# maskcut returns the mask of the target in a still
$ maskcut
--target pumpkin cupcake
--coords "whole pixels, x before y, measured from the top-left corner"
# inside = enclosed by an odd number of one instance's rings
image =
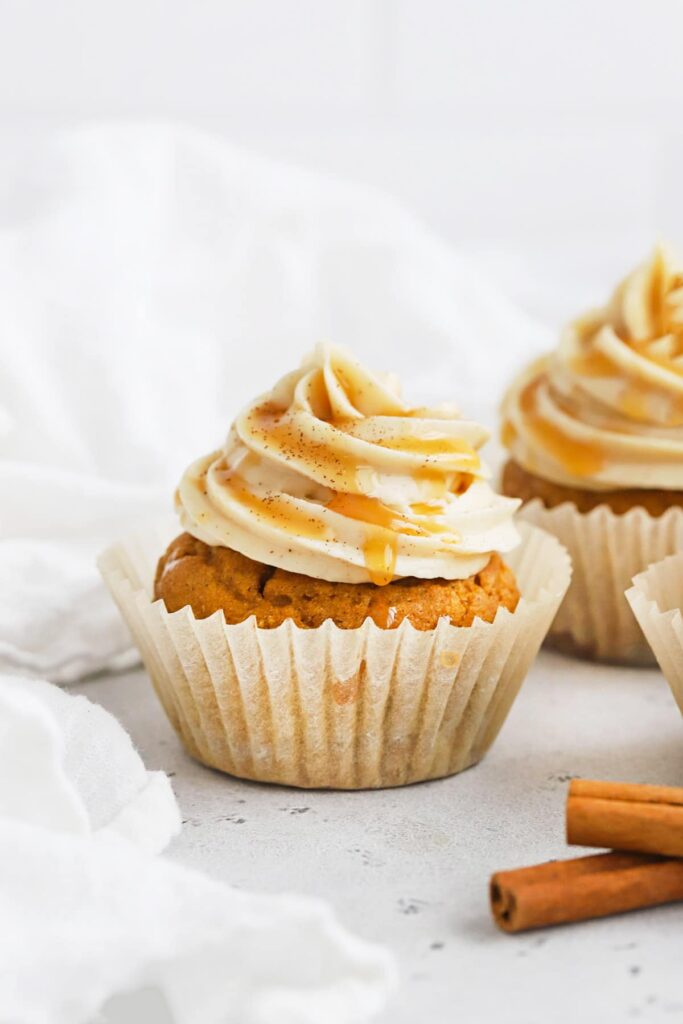
[[[512,386],[504,399],[502,438],[511,455],[502,476],[503,493],[523,499],[522,518],[555,534],[570,551],[574,567],[573,582],[549,635],[549,642],[568,652],[600,660],[634,664],[651,664],[654,657],[623,595],[635,575],[683,544],[683,268],[660,246],[649,262],[635,270],[618,286],[608,305],[583,317],[566,328],[557,351],[531,365]]]
[[[323,344],[297,369],[238,415],[223,446],[196,461],[183,475],[175,500],[182,528],[151,571],[155,538],[144,538],[110,549],[101,560],[102,571],[134,635],[164,707],[190,753],[204,763],[242,777],[299,786],[353,788],[396,785],[454,773],[480,759],[496,735],[569,583],[568,558],[556,540],[524,527],[522,544],[512,516],[519,502],[494,493],[478,454],[487,432],[446,405],[431,410],[406,405],[391,378],[369,372],[343,349]]]

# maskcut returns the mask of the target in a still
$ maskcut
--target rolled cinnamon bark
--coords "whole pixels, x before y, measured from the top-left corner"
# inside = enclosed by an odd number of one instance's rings
[[[502,930],[512,933],[537,928],[595,918],[683,899],[683,861],[639,854],[611,852],[564,861],[554,861],[531,867],[495,873],[490,879],[490,901],[494,920]]]
[[[569,788],[566,817],[567,842],[572,845],[628,850],[678,857],[683,857],[683,788],[616,783],[587,780],[573,780]]]

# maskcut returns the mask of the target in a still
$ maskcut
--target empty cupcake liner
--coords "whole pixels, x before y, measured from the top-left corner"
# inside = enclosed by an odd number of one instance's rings
[[[683,551],[652,565],[645,571],[634,577],[632,586],[625,595],[642,630],[671,688],[680,709],[683,714]]]
[[[556,536],[569,552],[574,567],[571,585],[548,634],[546,643],[567,652],[595,660],[634,665],[652,665],[656,661],[624,595],[633,577],[653,563],[683,547],[683,510],[673,507],[660,517],[652,516],[642,508],[634,508],[622,515],[617,515],[605,504],[587,513],[580,513],[572,502],[549,509],[537,498],[521,507],[518,517]]]
[[[395,630],[382,630],[369,619],[358,629],[342,630],[329,620],[316,629],[301,629],[289,621],[274,629],[258,628],[253,617],[238,625],[226,625],[222,612],[197,620],[189,606],[170,614],[161,600],[152,600],[153,568],[174,532],[154,531],[108,549],[99,559],[100,570],[132,633],[164,709],[190,754],[205,764],[239,777],[300,787],[352,789],[395,786],[453,774],[479,761],[495,739],[569,585],[571,566],[566,552],[555,538],[522,523],[523,543],[507,560],[516,574],[522,596],[514,614],[501,607],[492,624],[477,620],[469,627],[456,627],[444,620],[433,631],[419,632],[407,621]]]

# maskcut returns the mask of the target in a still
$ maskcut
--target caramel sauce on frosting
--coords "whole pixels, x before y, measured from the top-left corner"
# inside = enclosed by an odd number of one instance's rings
[[[185,529],[207,543],[227,546],[261,562],[327,580],[386,584],[397,577],[466,578],[483,568],[493,551],[508,551],[518,540],[511,517],[518,503],[492,492],[477,451],[487,437],[481,426],[461,418],[454,408],[416,409],[404,404],[392,379],[368,371],[342,348],[321,344],[297,371],[281,379],[269,393],[252,403],[235,419],[223,448],[200,459],[187,470],[179,486],[176,503]]]
[[[647,264],[636,269],[618,286],[608,304],[567,327],[557,351],[531,365],[511,387],[503,403],[502,440],[516,461],[531,472],[561,484],[595,490],[628,488],[683,489],[683,268],[660,246]]]
[[[534,379],[523,388],[519,398],[519,406],[526,428],[534,441],[554,458],[568,473],[582,478],[598,472],[604,464],[604,455],[599,444],[570,436],[561,426],[553,422],[541,412],[538,396],[542,380]]]

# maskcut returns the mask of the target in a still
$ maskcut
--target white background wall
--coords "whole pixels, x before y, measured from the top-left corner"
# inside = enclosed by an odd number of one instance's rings
[[[657,234],[683,246],[683,1],[675,0],[243,0],[0,0],[0,136],[7,145],[15,135],[95,117],[178,118],[215,130],[256,150],[380,185],[404,199],[453,242],[470,253],[523,305],[555,322],[600,299],[614,277],[642,258]]]

